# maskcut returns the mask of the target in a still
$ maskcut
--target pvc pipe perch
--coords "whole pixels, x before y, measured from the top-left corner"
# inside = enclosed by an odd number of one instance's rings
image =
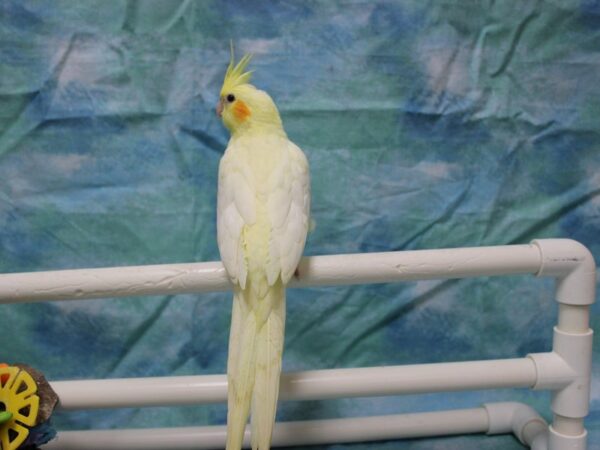
[[[345,285],[432,279],[440,279],[511,274],[534,274],[540,269],[540,252],[535,245],[512,245],[505,246],[426,250],[303,257],[298,268],[299,277],[291,279],[289,287]],[[0,275],[0,303],[90,299],[98,298],[211,292],[231,290],[231,285],[221,262],[138,266],[6,274]]]
[[[532,387],[537,383],[536,365],[531,358],[477,361],[347,369],[316,370],[282,374],[280,399],[285,400],[312,400],[351,397],[362,397],[495,388]],[[227,396],[227,380],[225,375],[192,376],[94,380],[56,381],[50,384],[59,397],[59,408],[64,410],[177,405],[226,402]],[[563,378],[557,386],[564,386],[571,381]]]
[[[552,408],[554,418],[548,434],[548,450],[582,450],[586,448],[586,436],[583,420],[588,413],[591,371],[591,355],[593,332],[589,328],[589,307],[595,300],[595,264],[591,253],[579,243],[566,239],[535,240],[531,245],[467,248],[309,257],[302,260],[299,267],[300,276],[291,283],[290,287],[354,284],[515,274],[535,274],[539,276],[550,276],[556,278],[556,298],[560,305],[558,323],[554,330],[553,351],[549,353],[527,355],[535,367],[536,378],[533,389],[548,389],[553,391]],[[0,275],[0,303],[23,302],[217,291],[228,290],[230,285],[220,262],[77,270]],[[470,382],[469,387],[486,385],[478,379]]]
[[[273,436],[273,446],[282,446],[328,444],[408,438],[479,433],[496,434],[514,433],[520,441],[536,450],[547,450],[542,444],[547,430],[547,423],[529,406],[515,402],[485,404],[480,408],[434,412],[369,417],[276,423]],[[80,431],[59,432],[57,439],[44,446],[43,450],[154,450],[214,449],[223,448],[227,429],[223,426],[183,427],[177,428]],[[250,447],[249,428],[245,437],[245,447]]]

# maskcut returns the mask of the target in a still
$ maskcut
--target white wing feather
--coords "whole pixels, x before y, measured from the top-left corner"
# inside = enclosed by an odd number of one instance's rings
[[[232,281],[239,284],[244,290],[247,276],[247,269],[243,252],[243,246],[241,235],[244,224],[252,224],[255,219],[255,211],[254,198],[247,175],[237,160],[226,154],[220,162],[219,171],[219,185],[217,203],[217,239],[222,261]]]
[[[267,269],[267,276],[269,284],[274,284],[280,274],[283,283],[287,284],[294,273],[301,257],[305,242],[308,229],[310,205],[310,185],[308,165],[305,155],[293,142],[287,141],[287,148],[278,170],[273,173],[271,187],[268,194],[267,209],[270,218],[272,229],[270,245],[270,263]]]

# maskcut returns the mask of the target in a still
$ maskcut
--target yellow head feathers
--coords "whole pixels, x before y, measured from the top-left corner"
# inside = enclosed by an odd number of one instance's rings
[[[233,44],[231,47],[231,57],[229,65],[226,72],[222,88],[221,89],[221,96],[227,95],[229,91],[233,90],[235,87],[249,83],[253,71],[244,71],[252,58],[251,54],[244,55],[237,65],[234,65],[234,59]]]
[[[230,62],[226,72],[220,94],[220,98],[216,110],[217,115],[222,118],[224,124],[230,131],[233,136],[238,136],[244,133],[253,133],[260,132],[277,133],[285,136],[278,110],[270,96],[265,92],[249,84],[252,72],[246,70],[251,58],[251,54],[246,54],[236,65],[235,63],[232,45]]]

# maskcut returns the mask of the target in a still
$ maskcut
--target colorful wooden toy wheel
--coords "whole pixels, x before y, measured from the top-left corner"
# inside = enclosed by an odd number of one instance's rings
[[[26,440],[29,434],[29,427],[33,427],[36,423],[39,407],[39,398],[36,394],[37,386],[33,378],[25,371],[18,367],[0,365],[0,450],[15,450]]]

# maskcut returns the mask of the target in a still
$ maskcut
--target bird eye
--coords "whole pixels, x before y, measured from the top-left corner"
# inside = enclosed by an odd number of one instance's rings
[[[235,101],[235,96],[232,94],[228,94],[226,98],[227,101],[230,102],[230,103]]]

